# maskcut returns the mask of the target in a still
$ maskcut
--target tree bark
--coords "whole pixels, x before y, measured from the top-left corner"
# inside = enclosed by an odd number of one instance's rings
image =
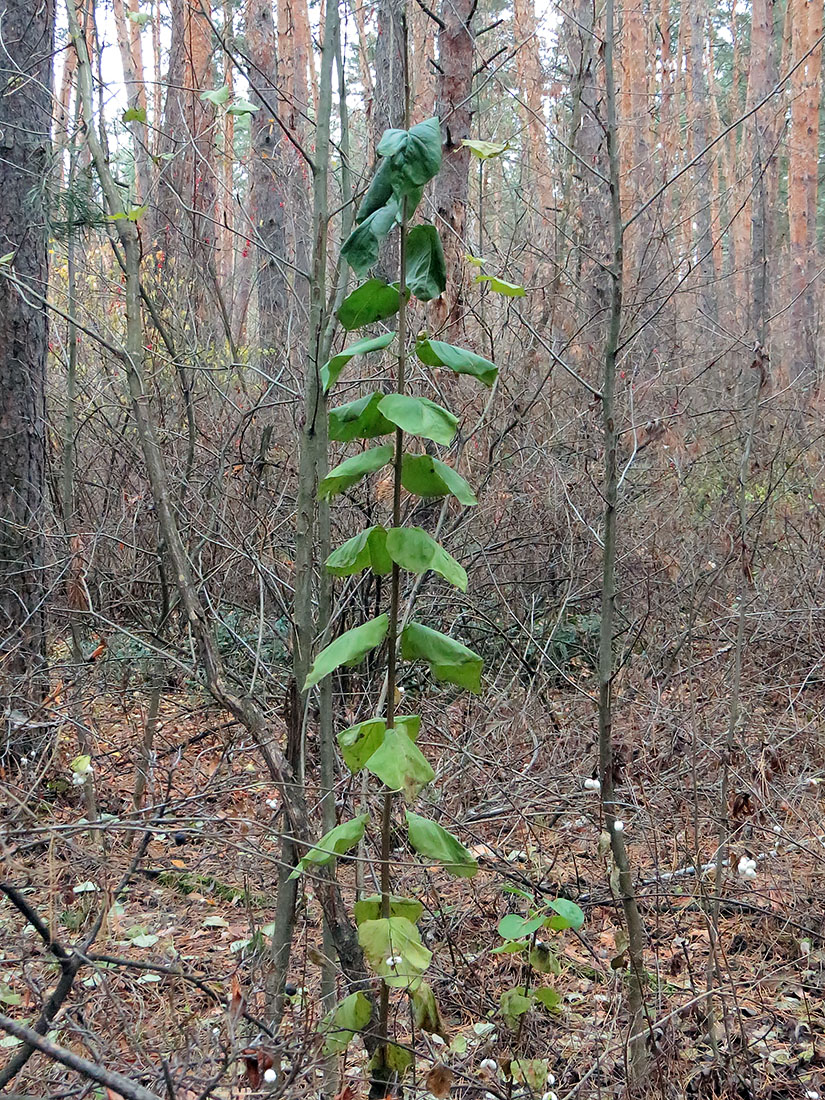
[[[260,108],[252,117],[249,168],[249,212],[256,236],[254,242],[257,258],[257,290],[260,345],[264,367],[276,352],[276,343],[284,318],[287,288],[284,264],[286,249],[285,191],[283,186],[282,133],[272,113],[278,106],[278,70],[275,29],[272,5],[268,0],[248,0],[246,20],[246,40],[247,56],[254,70],[256,91],[251,91],[250,100]]]
[[[709,157],[705,156],[694,168],[696,234],[694,245],[701,284],[699,295],[702,310],[707,320],[715,322],[717,315],[717,299],[712,237],[710,170]],[[689,117],[691,158],[696,156],[707,146],[708,134],[706,114],[708,107],[708,93],[705,78],[704,55],[707,8],[706,0],[690,0],[690,49],[689,56],[690,84]]]
[[[435,182],[435,201],[438,227],[442,235],[447,274],[447,292],[435,302],[434,311],[439,320],[455,324],[461,317],[463,310],[463,280],[468,189],[469,151],[461,142],[471,137],[473,69],[475,42],[475,32],[472,23],[476,8],[474,0],[443,0],[440,13],[442,24],[438,34],[439,66],[437,113],[442,125],[443,151],[442,170]],[[441,317],[445,301],[450,303],[448,317]]]
[[[44,611],[45,526],[44,507],[46,447],[45,388],[47,350],[47,316],[42,306],[29,304],[11,279],[0,274],[0,697],[14,709],[25,710],[43,697],[45,686],[46,625]],[[46,293],[48,271],[46,215],[43,196],[51,148],[52,94],[53,0],[32,5],[21,0],[6,0],[2,22],[3,49],[0,60],[0,253],[20,283],[41,295]]]
[[[791,80],[791,109],[790,150],[788,170],[788,207],[791,273],[791,289],[795,299],[792,315],[792,363],[795,375],[815,369],[815,340],[811,324],[814,304],[810,286],[815,264],[816,218],[818,171],[821,47],[811,49],[822,32],[822,0],[793,0],[791,18],[792,64],[796,65],[808,55],[806,59],[793,73]]]
[[[212,34],[205,0],[172,0],[172,20],[166,100],[163,121],[162,152],[170,158],[165,163],[159,182],[157,230],[160,245],[170,259],[184,260],[184,269],[178,273],[185,279],[190,272],[198,272],[197,285],[202,285],[204,275],[213,269],[217,228],[214,222],[216,196],[214,130],[216,112],[214,106],[201,98],[201,93],[213,87]],[[195,296],[202,305],[202,294]]]

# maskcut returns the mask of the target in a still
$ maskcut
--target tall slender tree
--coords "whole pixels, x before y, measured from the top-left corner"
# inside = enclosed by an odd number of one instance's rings
[[[54,11],[52,0],[32,5],[20,0],[6,0],[2,22],[3,48],[0,54],[0,246],[3,261],[0,273],[0,695],[16,706],[37,699],[44,686],[45,651],[44,582],[45,528],[43,512],[46,456],[45,387],[47,348],[47,318],[44,310],[27,292],[45,296],[48,272],[47,234],[44,195],[51,154],[52,74]]]
[[[285,195],[283,186],[282,135],[275,113],[278,108],[277,79],[277,42],[272,5],[268,0],[248,0],[246,16],[246,50],[252,70],[251,101],[260,108],[251,118],[251,142],[249,166],[249,212],[256,234],[259,332],[262,349],[272,347],[281,324],[286,303],[286,284],[284,262],[286,247]]]
[[[475,39],[473,20],[476,10],[476,0],[444,0],[441,6],[438,45],[439,77],[437,91],[437,114],[442,124],[443,152],[443,169],[435,184],[435,201],[438,220],[444,243],[444,252],[448,275],[448,292],[446,297],[451,303],[449,319],[454,323],[462,313],[462,278],[468,189],[469,151],[462,142],[470,137]]]

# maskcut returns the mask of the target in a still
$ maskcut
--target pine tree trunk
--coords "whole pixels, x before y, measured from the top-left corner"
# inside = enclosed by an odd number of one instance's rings
[[[710,155],[705,155],[694,168],[694,195],[693,200],[696,234],[694,242],[695,260],[698,267],[700,282],[699,299],[706,323],[716,321],[717,308],[711,212],[711,180]],[[690,130],[690,153],[694,158],[707,146],[708,134],[706,115],[708,108],[708,96],[705,74],[704,52],[707,15],[706,0],[690,0],[689,14],[690,26],[689,68],[690,72],[689,118]]]
[[[791,289],[795,299],[793,310],[792,362],[795,373],[815,371],[815,344],[812,320],[814,303],[810,285],[815,266],[816,223],[820,94],[821,48],[812,49],[822,32],[822,0],[792,0],[791,28],[792,32],[792,64],[802,62],[791,77],[791,124],[788,178],[788,206],[791,272]]]
[[[205,0],[172,0],[172,21],[167,90],[163,127],[164,153],[169,154],[161,176],[158,200],[158,227],[160,244],[170,257],[187,258],[189,262],[180,274],[185,280],[191,270],[200,273],[197,283],[201,285],[205,273],[213,270],[217,227],[214,222],[216,189],[215,185],[214,106],[201,98],[201,92],[213,88],[212,34]],[[196,293],[198,285],[190,285],[190,293]]]
[[[249,213],[256,235],[253,245],[257,253],[257,283],[259,332],[263,363],[271,356],[283,321],[286,307],[286,282],[283,261],[286,251],[285,198],[282,171],[282,134],[273,114],[278,109],[276,39],[272,7],[268,0],[249,0],[246,19],[246,41],[247,55],[254,72],[255,89],[250,92],[251,101],[261,109],[252,116],[249,170]]]
[[[772,195],[775,191],[777,172],[776,152],[777,130],[776,108],[769,104],[754,116],[749,124],[749,140],[753,194],[751,200],[751,272],[749,301],[750,309],[749,323],[759,344],[767,349],[768,335],[767,317],[770,311],[771,246],[773,238]],[[774,0],[753,0],[750,63],[748,82],[747,105],[750,109],[766,96],[778,79],[774,45]]]
[[[437,115],[441,119],[443,140],[443,168],[435,183],[435,200],[438,226],[442,236],[448,278],[445,299],[451,303],[449,317],[451,325],[459,320],[463,311],[463,279],[469,160],[470,153],[461,143],[470,137],[475,32],[471,23],[476,6],[473,0],[443,0],[440,15],[443,23],[438,36],[439,55],[438,104]]]
[[[13,709],[28,710],[26,704],[39,701],[45,688],[45,527],[44,504],[46,449],[45,386],[47,347],[47,316],[41,307],[26,300],[10,278],[0,278],[0,698]],[[12,254],[7,266],[23,287],[45,295],[48,276],[47,235],[41,185],[48,171],[51,146],[52,101],[51,97],[54,9],[50,0],[33,5],[22,0],[6,0],[2,22],[3,49],[0,66],[0,255]]]

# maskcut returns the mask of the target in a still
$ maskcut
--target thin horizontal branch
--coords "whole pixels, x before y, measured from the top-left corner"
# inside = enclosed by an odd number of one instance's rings
[[[58,1045],[38,1034],[32,1029],[0,1013],[0,1029],[19,1039],[48,1057],[85,1077],[118,1093],[126,1100],[162,1100],[159,1096],[116,1071],[106,1069]]]

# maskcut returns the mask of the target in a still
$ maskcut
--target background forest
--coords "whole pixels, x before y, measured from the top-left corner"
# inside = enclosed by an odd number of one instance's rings
[[[5,0],[0,20],[0,1090],[22,1099],[193,1100],[290,1096],[505,1100],[642,1095],[818,1100],[825,1083],[825,813],[825,342],[822,331],[825,195],[821,186],[823,0],[377,0],[222,0],[78,0],[70,6]]]

